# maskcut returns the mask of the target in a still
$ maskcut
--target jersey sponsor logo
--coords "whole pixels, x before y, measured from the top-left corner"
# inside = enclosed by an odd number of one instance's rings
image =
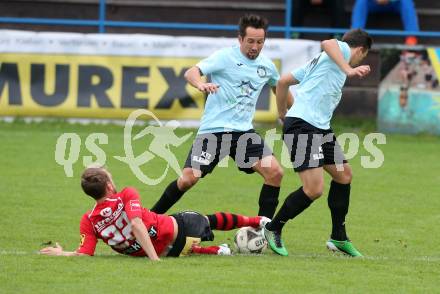
[[[241,81],[241,84],[236,87],[240,88],[241,94],[235,98],[240,98],[247,97],[251,98],[254,92],[258,90],[256,86],[255,86],[249,81]],[[236,101],[235,99],[234,103]]]
[[[100,211],[100,215],[104,217],[109,217],[112,213],[112,209],[109,207],[107,207],[105,208]]]
[[[126,255],[129,255],[137,252],[141,250],[142,249],[140,244],[135,241],[134,243],[127,247],[128,248],[123,249],[122,253]]]
[[[152,237],[156,237],[157,235],[157,231],[155,227],[153,225],[148,231],[149,236]]]
[[[261,78],[263,78],[267,76],[267,71],[265,67],[263,66],[258,66],[257,71],[258,76]]]
[[[103,229],[110,223],[120,215],[123,210],[124,206],[123,203],[119,203],[116,211],[115,211],[108,217],[103,220],[100,221],[95,224],[95,229],[99,232]]]

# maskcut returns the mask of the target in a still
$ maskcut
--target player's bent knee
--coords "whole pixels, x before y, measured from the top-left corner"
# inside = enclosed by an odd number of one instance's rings
[[[307,196],[313,200],[314,200],[320,197],[323,193],[323,185],[316,185],[318,186],[307,187],[303,187],[304,192]]]
[[[347,172],[344,172],[344,184],[348,184],[351,183],[353,176],[352,171],[350,168],[345,171]]]
[[[284,171],[282,167],[278,167],[275,173],[276,174],[276,178],[279,179],[280,183],[284,175]]]
[[[189,189],[197,183],[198,179],[196,178],[180,178],[179,183],[179,189],[183,191],[185,191]]]
[[[193,171],[186,172],[188,171],[184,171],[182,175],[179,179],[178,181],[178,185],[180,190],[185,191],[189,189],[197,183],[199,179],[199,177],[197,177],[191,172]]]
[[[350,184],[352,180],[353,176],[352,171],[350,167],[345,167],[343,172],[339,174],[338,173],[338,177],[333,179],[334,180],[339,183],[342,184]]]
[[[275,186],[279,186],[281,183],[284,173],[283,169],[280,167],[274,167],[270,170],[268,178],[267,176],[266,179],[266,181],[271,183],[271,184]]]

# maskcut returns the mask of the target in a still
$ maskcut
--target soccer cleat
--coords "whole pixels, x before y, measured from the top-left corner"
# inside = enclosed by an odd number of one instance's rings
[[[230,249],[228,244],[222,244],[218,246],[219,248],[217,252],[217,255],[223,255],[227,256],[232,255],[231,249]]]
[[[264,228],[267,223],[271,222],[271,219],[267,217],[263,216],[260,217],[259,225],[259,229],[260,229]]]
[[[339,241],[331,239],[327,241],[326,245],[329,250],[335,252],[339,252],[345,255],[347,255],[353,257],[363,257],[363,256],[354,246],[351,241],[347,240],[343,241]]]
[[[288,252],[286,248],[285,249],[284,244],[281,238],[281,232],[273,231],[268,230],[265,226],[262,231],[264,236],[268,243],[271,250],[278,254],[282,256],[288,256]]]

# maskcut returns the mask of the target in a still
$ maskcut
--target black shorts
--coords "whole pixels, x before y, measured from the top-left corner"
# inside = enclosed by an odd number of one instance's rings
[[[331,164],[340,164],[347,163],[341,148],[337,141],[332,129],[325,130],[317,128],[303,120],[299,118],[290,117],[286,117],[283,128],[283,139],[287,147],[290,154],[290,159],[296,172],[300,172],[309,169]]]
[[[258,161],[267,156],[272,155],[271,149],[266,145],[260,135],[253,130],[243,132],[223,132],[217,133],[199,134],[194,141],[185,163],[185,168],[189,167],[201,171],[203,177],[207,174],[212,172],[217,165],[224,157],[229,156],[236,162],[239,170],[247,173],[251,173],[255,172],[252,168]]]
[[[211,229],[208,221],[206,217],[199,213],[194,211],[184,211],[172,215],[176,220],[178,228],[178,232],[176,240],[172,246],[172,248],[167,255],[168,256],[177,257],[181,255],[185,255],[190,254],[192,245],[197,244],[203,241],[210,241],[214,240],[214,235]]]

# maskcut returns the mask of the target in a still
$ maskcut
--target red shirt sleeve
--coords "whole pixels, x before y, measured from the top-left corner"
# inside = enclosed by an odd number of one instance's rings
[[[125,210],[129,219],[131,220],[136,217],[138,217],[142,219],[142,206],[140,201],[140,197],[137,191],[133,188],[127,187],[121,191],[121,198],[124,204]]]
[[[88,217],[88,213],[84,214],[80,222],[80,232],[81,240],[80,245],[76,251],[78,253],[86,254],[92,256],[93,256],[95,251],[96,245],[98,241],[94,231],[93,226]]]

